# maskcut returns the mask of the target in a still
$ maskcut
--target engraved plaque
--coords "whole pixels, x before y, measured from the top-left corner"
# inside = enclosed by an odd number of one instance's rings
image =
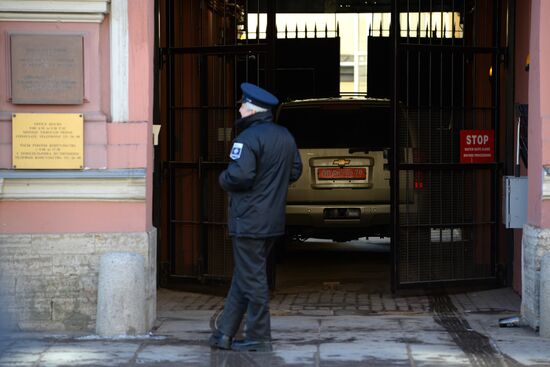
[[[83,169],[83,114],[17,113],[12,116],[12,149],[13,168],[18,169]]]
[[[83,88],[84,84],[83,75],[83,37],[79,35],[67,35],[51,34],[47,35],[29,34],[12,34],[10,38],[11,42],[11,81],[12,103],[17,104],[82,104],[84,95]]]

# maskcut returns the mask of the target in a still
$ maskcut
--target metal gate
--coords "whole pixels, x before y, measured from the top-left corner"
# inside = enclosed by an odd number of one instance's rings
[[[502,32],[506,3],[498,0],[388,0],[379,3],[387,8],[391,4],[392,17],[390,34],[393,85],[390,89],[394,115],[394,137],[392,153],[393,288],[467,281],[496,280],[499,202],[498,197],[500,121],[501,78]],[[160,106],[162,166],[160,232],[162,246],[159,252],[161,282],[218,280],[224,283],[229,279],[233,268],[231,242],[226,233],[226,199],[217,182],[218,174],[226,167],[228,149],[233,136],[233,123],[237,115],[235,102],[240,96],[239,83],[246,80],[270,88],[274,86],[276,37],[274,0],[267,1],[267,28],[248,35],[249,1],[231,2],[216,0],[159,0],[157,4],[165,26],[160,31],[160,101],[166,101]],[[461,147],[461,135],[471,131],[489,133],[493,136],[492,160],[467,162]],[[258,0],[254,0],[254,12],[260,8]]]
[[[501,84],[502,26],[503,2],[496,0],[463,1],[445,0],[407,1],[393,0],[392,16],[391,40],[395,54],[393,72],[395,82],[393,88],[394,124],[393,179],[392,196],[394,231],[393,248],[395,288],[487,280],[493,283],[496,279],[499,201],[498,196],[499,139]],[[485,146],[473,148],[470,144],[472,136],[488,136]]]
[[[233,123],[238,114],[236,102],[240,97],[240,83],[245,80],[265,86],[270,83],[270,29],[264,30],[268,37],[249,39],[247,31],[247,2],[206,1],[202,0],[185,1],[165,0],[159,2],[159,12],[166,28],[160,30],[160,101],[167,102],[159,107],[164,125],[164,144],[161,188],[164,193],[162,197],[161,241],[160,258],[160,280],[163,285],[191,284],[209,280],[225,283],[231,275],[233,267],[231,242],[226,230],[226,198],[218,183],[218,176],[228,163],[228,153],[233,136]]]

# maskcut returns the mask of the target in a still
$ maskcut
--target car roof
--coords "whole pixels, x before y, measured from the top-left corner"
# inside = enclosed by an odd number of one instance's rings
[[[282,103],[280,107],[303,107],[326,106],[334,105],[351,104],[356,104],[374,106],[378,105],[383,106],[388,106],[390,101],[389,99],[379,98],[366,97],[350,96],[342,96],[340,97],[314,98],[308,99],[304,99],[289,101]]]

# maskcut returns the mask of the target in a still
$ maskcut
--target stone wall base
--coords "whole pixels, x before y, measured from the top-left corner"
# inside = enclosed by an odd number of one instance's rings
[[[523,231],[522,246],[522,297],[521,314],[522,322],[537,330],[540,323],[540,274],[542,257],[547,253],[550,253],[550,229],[543,229],[535,227],[526,224]]]
[[[6,329],[43,331],[91,331],[95,329],[97,303],[97,290],[100,255],[110,252],[128,252],[141,254],[145,259],[145,282],[147,325],[150,330],[156,320],[156,228],[148,232],[116,233],[75,233],[53,234],[0,234],[0,327]]]

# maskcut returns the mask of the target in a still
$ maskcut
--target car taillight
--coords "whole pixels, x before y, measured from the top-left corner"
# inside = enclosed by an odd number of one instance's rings
[[[424,172],[420,170],[416,170],[415,169],[413,178],[414,182],[414,188],[417,189],[423,189],[424,176]],[[413,148],[413,163],[424,163],[424,153],[418,149],[417,148]]]
[[[423,184],[424,172],[422,171],[416,170],[415,169],[413,178],[414,182],[414,188],[417,189],[423,189]]]

